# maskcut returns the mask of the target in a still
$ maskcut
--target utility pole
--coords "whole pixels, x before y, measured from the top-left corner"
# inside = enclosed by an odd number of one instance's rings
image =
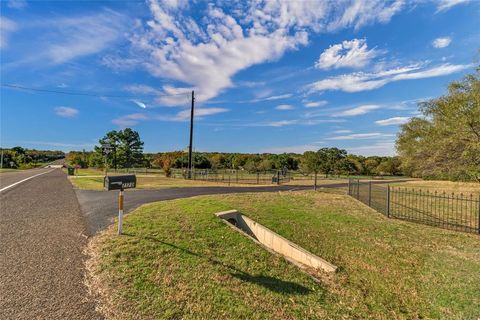
[[[3,169],[3,164],[4,152],[2,147],[1,149],[1,157],[0,164],[0,168]]]
[[[192,162],[192,155],[193,135],[193,131],[194,111],[194,103],[195,99],[194,95],[194,91],[192,89],[191,104],[191,110],[190,129],[189,148],[188,168],[188,179],[192,179],[192,167],[193,169]]]

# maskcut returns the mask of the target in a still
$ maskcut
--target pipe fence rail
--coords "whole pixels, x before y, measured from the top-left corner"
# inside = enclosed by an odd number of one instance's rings
[[[193,169],[191,175],[191,179],[194,180],[215,182],[231,184],[255,184],[259,185],[270,184],[280,184],[289,182],[291,179],[291,174],[288,172],[280,170],[273,170],[250,172],[245,170],[223,169],[213,170],[215,169]],[[171,169],[171,177],[179,179],[188,179],[188,169]]]
[[[425,190],[385,185],[377,185],[371,182],[364,182],[350,179],[348,186],[348,194],[353,197],[388,217],[400,219],[452,230],[474,233],[480,234],[480,194],[459,194]]]

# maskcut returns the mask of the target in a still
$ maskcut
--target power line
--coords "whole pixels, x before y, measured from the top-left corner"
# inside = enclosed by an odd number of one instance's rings
[[[37,88],[18,85],[12,84],[1,84],[2,87],[32,91],[44,93],[50,93],[70,95],[83,96],[97,97],[114,98],[128,98],[151,97],[158,97],[183,96],[183,95],[187,97],[189,93],[185,92],[186,93],[170,94],[157,94],[151,93],[153,94],[133,95],[116,95],[96,93],[92,92],[68,91],[56,90]]]

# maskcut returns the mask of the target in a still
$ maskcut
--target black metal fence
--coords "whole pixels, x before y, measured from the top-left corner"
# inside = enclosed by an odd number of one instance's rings
[[[269,170],[265,171],[251,172],[244,170],[222,169],[215,170],[213,169],[194,169],[190,175],[192,180],[215,182],[229,184],[256,184],[260,185],[269,184],[280,184],[288,182],[291,180],[291,175],[289,172],[280,170]],[[180,179],[187,179],[189,175],[188,169],[172,169],[170,177]]]
[[[434,192],[419,189],[415,189],[403,187],[396,187],[349,179],[348,194],[378,211],[389,217],[401,219],[453,230],[476,233],[480,233],[480,194],[457,194],[434,191]]]

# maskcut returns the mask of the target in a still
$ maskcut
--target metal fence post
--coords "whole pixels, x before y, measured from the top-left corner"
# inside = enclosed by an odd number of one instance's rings
[[[480,235],[480,195],[478,198],[478,232]]]
[[[348,179],[348,195],[351,195],[351,179]]]
[[[390,217],[390,187],[391,186],[387,185],[387,217]]]
[[[369,191],[368,206],[372,207],[371,206],[371,193],[372,183],[373,182],[369,181]]]
[[[256,176],[257,180],[257,184],[259,184],[259,173],[257,170]]]
[[[360,182],[358,178],[357,181],[357,199],[360,200]]]

